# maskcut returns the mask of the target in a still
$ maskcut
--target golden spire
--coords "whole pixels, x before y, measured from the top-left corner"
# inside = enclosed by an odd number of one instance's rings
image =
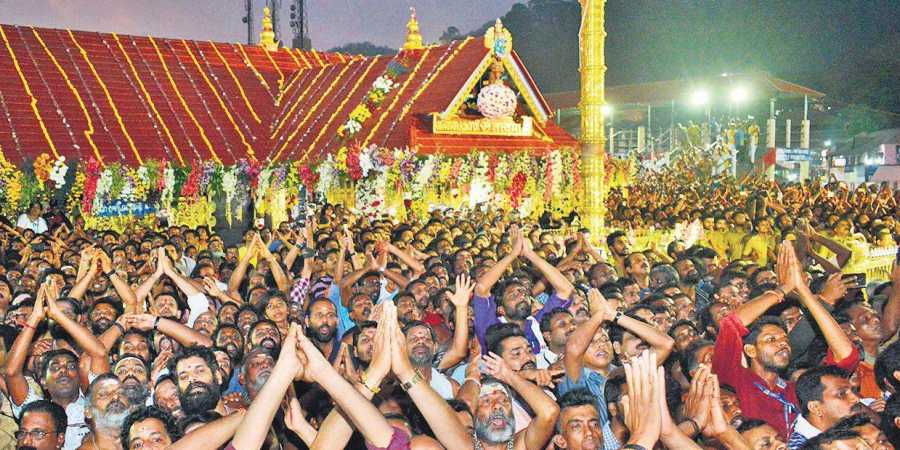
[[[278,51],[278,44],[275,40],[275,34],[273,28],[270,8],[267,6],[263,8],[262,31],[260,34],[260,45],[267,49],[269,51]]]
[[[406,26],[407,30],[406,40],[403,46],[403,50],[414,50],[423,48],[423,39],[420,33],[419,25],[416,16],[416,12],[414,7],[411,7],[411,16]]]
[[[604,224],[607,186],[604,185],[604,160],[606,156],[604,150],[606,140],[602,110],[605,103],[605,36],[605,0],[579,0],[582,7],[582,18],[579,36],[580,54],[581,90],[580,103],[582,170],[582,177],[584,185],[582,218],[586,226],[591,232],[593,240],[601,239],[600,232]]]

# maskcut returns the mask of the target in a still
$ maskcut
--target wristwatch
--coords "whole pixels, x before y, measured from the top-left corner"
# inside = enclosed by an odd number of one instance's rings
[[[423,380],[422,374],[416,368],[415,375],[409,381],[403,382],[401,386],[404,391],[407,391]]]
[[[621,448],[624,448],[622,449],[641,450],[647,450],[646,448],[640,445],[636,444],[627,444]]]

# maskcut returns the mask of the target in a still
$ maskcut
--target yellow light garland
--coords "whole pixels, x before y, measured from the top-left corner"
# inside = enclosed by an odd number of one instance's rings
[[[319,65],[320,66],[324,66],[325,64],[318,54],[318,53],[316,50],[312,49],[310,50],[313,56],[316,60]]]
[[[370,63],[364,72],[358,79],[344,99],[339,105],[335,111],[335,112],[321,129],[316,137],[303,154],[299,161],[301,162],[305,161],[310,153],[328,129],[338,114],[340,114],[346,104],[353,96],[360,85],[366,78],[371,69],[372,69],[381,56],[376,56]]]
[[[341,79],[345,72],[350,68],[351,64],[346,64],[339,74],[335,78],[324,93],[318,96],[319,98],[317,102],[311,107],[310,107],[305,116],[295,128],[293,132],[289,135],[273,159],[277,161],[280,156],[293,139],[303,128],[303,126],[313,113],[329,95],[332,90]]]
[[[276,105],[280,104],[280,101],[284,93],[284,84],[285,78],[283,73],[278,65],[272,57],[269,51],[263,46],[263,51],[270,62],[271,62],[279,76],[278,83],[278,94],[275,101]]]
[[[156,116],[157,120],[160,124],[175,152],[180,164],[184,165],[184,160],[176,143],[162,116],[158,110],[151,96],[147,90],[136,69],[130,56],[125,49],[116,33],[111,33],[131,70],[133,75],[137,81],[140,88],[146,100]]]
[[[10,55],[16,70],[23,85],[25,91],[31,100],[30,105],[37,119],[46,141],[47,141],[53,154],[58,158],[59,154],[54,143],[51,138],[37,106],[38,101],[31,91],[30,86],[20,66],[17,58],[6,36],[5,31],[3,26],[0,26],[0,35],[3,39],[6,47]]]
[[[292,49],[286,49],[287,53],[291,58],[294,62],[297,67],[297,69],[302,69],[302,68],[299,61],[294,53]]]
[[[301,77],[303,73],[303,71],[297,71],[289,82],[287,86],[285,87],[284,91],[285,95]]]
[[[289,120],[287,120],[294,112],[299,105],[306,99],[306,95],[308,92],[315,84],[322,75],[326,72],[326,68],[320,68],[317,74],[295,101],[289,111],[278,119],[278,123],[275,129],[270,135],[270,139],[274,139],[284,125]]]
[[[214,86],[199,64],[195,56],[184,39],[181,40],[181,41],[194,64],[209,88],[212,91],[220,106],[232,124],[235,130],[240,137],[242,142],[247,149],[247,153],[251,159],[256,160],[255,152],[251,145],[247,140],[245,136],[236,123],[230,111],[226,106],[218,91]]]
[[[420,60],[414,68],[407,79],[402,86],[398,89],[397,93],[388,108],[385,109],[379,119],[376,123],[375,126],[370,129],[369,133],[361,146],[362,148],[366,147],[368,143],[385,119],[387,115],[394,107],[401,97],[404,91],[415,77],[419,70],[427,59],[432,47],[428,47],[425,51]]]
[[[244,60],[245,63],[251,70],[253,72],[269,94],[272,95],[272,90],[268,83],[259,71],[255,67],[250,59],[244,50],[244,46],[240,44],[236,44],[237,47]]]
[[[87,128],[84,132],[84,134],[94,152],[94,154],[101,167],[105,165],[98,148],[92,138],[95,131],[93,126],[93,122],[79,93],[64,70],[59,63],[55,56],[50,51],[45,42],[35,28],[31,27],[32,32],[52,62],[60,73],[82,109],[87,122]]]
[[[153,37],[148,37],[158,56],[168,79],[181,104],[199,131],[202,139],[207,146],[209,151],[213,158],[218,163],[222,162],[215,151],[204,130],[195,116],[188,106],[186,101],[180,92],[170,72],[162,54]]]
[[[71,30],[66,30],[74,44],[79,50],[83,58],[86,62],[101,88],[104,92],[108,102],[130,147],[134,154],[138,164],[143,164],[142,158],[125,126],[123,119],[119,112],[105,83],[100,76],[95,67],[89,58],[87,52],[77,41],[74,34]]]
[[[401,121],[415,103],[417,99],[439,75],[444,69],[460,52],[473,38],[468,37],[458,47],[438,68],[432,76],[427,79],[420,87],[419,89],[406,104],[398,117],[397,122]]]
[[[237,86],[239,92],[252,116],[257,123],[261,123],[261,119],[256,113],[249,100],[241,84],[225,58],[219,51],[214,42],[208,40],[208,42],[212,47]]]
[[[304,54],[305,52],[301,50],[297,50],[297,53],[303,61],[305,65],[304,69],[307,69],[312,68],[312,64],[309,62]]]

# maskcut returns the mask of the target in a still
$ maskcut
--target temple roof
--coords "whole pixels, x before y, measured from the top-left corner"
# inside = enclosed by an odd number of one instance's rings
[[[7,158],[16,163],[41,153],[62,154],[71,160],[96,156],[104,162],[135,163],[153,157],[185,162],[212,159],[228,163],[244,157],[262,160],[314,160],[343,146],[336,132],[396,56],[363,57],[332,53],[283,49],[271,52],[257,46],[0,25],[0,147]],[[420,152],[462,153],[473,150],[505,151],[526,149],[539,151],[576,145],[576,141],[550,120],[543,122],[534,138],[435,135],[430,132],[428,114],[445,110],[490,53],[479,38],[470,38],[448,44],[403,51],[395,58],[409,69],[395,80],[399,84],[374,111],[355,138],[355,144],[394,147],[416,145]],[[513,59],[530,96],[541,110],[548,109],[533,80],[513,52]]]

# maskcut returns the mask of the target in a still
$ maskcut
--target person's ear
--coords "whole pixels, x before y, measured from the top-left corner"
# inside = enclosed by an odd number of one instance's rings
[[[552,440],[552,441],[554,445],[558,448],[564,449],[568,448],[567,443],[563,436],[559,434],[555,434]]]
[[[822,417],[824,413],[823,412],[821,406],[821,402],[817,401],[811,401],[807,403],[807,407],[809,411],[810,416]]]
[[[750,344],[747,344],[743,346],[743,350],[747,357],[752,359],[756,358],[757,354],[757,351],[755,346]]]

